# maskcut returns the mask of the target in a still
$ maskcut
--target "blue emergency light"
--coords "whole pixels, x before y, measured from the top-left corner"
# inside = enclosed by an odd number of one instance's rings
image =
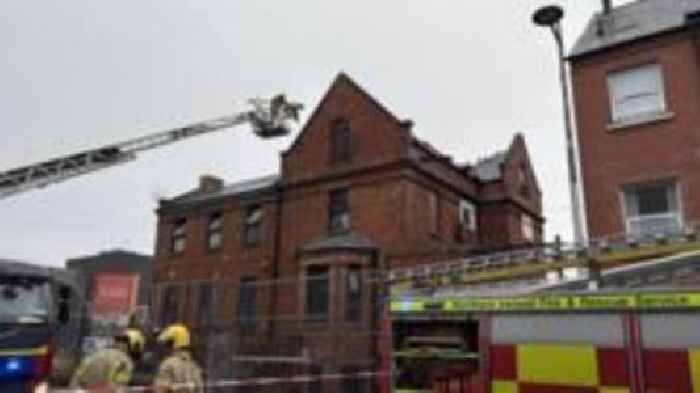
[[[30,357],[0,357],[0,380],[9,380],[19,379],[32,376],[34,372],[34,360]]]

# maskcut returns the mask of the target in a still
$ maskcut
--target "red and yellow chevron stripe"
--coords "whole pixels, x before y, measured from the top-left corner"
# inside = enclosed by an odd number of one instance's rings
[[[577,345],[543,344],[492,345],[490,349],[491,393],[632,393],[629,362],[625,348],[602,348],[589,345]],[[680,349],[647,349],[642,350],[642,368],[645,391],[650,392],[677,393],[700,393],[700,348]]]
[[[491,393],[631,393],[625,349],[621,348],[599,348],[589,345],[571,345],[529,343],[514,345],[492,345],[490,353],[491,375]]]

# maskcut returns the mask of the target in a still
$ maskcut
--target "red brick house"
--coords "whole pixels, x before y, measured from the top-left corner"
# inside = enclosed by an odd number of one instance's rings
[[[609,1],[604,1],[603,11],[593,17],[573,48],[568,60],[571,65],[588,232],[591,239],[610,236],[642,237],[683,230],[700,220],[700,43],[699,39],[700,1],[672,0],[641,0],[612,8]]]
[[[210,176],[202,176],[198,189],[162,202],[159,207],[155,257],[156,315],[163,323],[179,319],[197,328],[209,320],[226,321],[260,335],[267,331],[274,339],[267,339],[269,351],[296,344],[295,355],[311,358],[312,371],[329,373],[360,369],[372,369],[378,366],[376,334],[353,334],[379,331],[378,300],[384,287],[371,273],[388,268],[417,265],[473,252],[540,242],[542,238],[541,194],[522,135],[517,134],[507,149],[473,165],[459,165],[413,135],[412,122],[399,119],[343,73],[338,76],[289,149],[282,153],[280,174],[228,185]],[[237,352],[255,351],[252,339],[236,345]]]

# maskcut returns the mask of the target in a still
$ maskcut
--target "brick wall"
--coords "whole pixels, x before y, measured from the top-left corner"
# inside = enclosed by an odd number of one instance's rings
[[[676,178],[681,185],[682,207],[686,222],[700,220],[700,175],[700,103],[697,46],[686,32],[658,36],[572,61],[572,74],[583,180],[589,234],[591,238],[620,234],[625,232],[621,190],[621,185],[670,178]],[[667,109],[674,114],[671,119],[610,130],[611,118],[607,82],[607,73],[647,63],[658,63],[662,66]]]

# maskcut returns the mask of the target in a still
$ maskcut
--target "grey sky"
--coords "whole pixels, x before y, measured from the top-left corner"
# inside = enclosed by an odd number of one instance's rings
[[[5,169],[57,156],[244,109],[244,98],[258,95],[267,96],[282,91],[306,104],[308,115],[339,70],[344,70],[399,117],[414,119],[416,134],[460,161],[471,161],[507,146],[514,132],[524,132],[544,193],[548,236],[559,233],[570,236],[560,99],[553,41],[549,32],[531,25],[530,16],[543,0],[402,2],[358,0],[350,2],[312,0],[293,2],[270,1],[182,0],[96,2],[92,0],[50,1],[24,0],[0,2],[0,47],[4,48],[0,69],[0,112],[3,123],[0,168]],[[68,258],[117,247],[151,253],[153,246],[156,197],[178,194],[194,186],[200,173],[213,173],[232,182],[277,171],[279,153],[292,139],[261,141],[251,136],[246,126],[147,153],[134,163],[0,201],[0,256],[56,265]],[[567,0],[559,3],[565,7],[567,47],[583,28],[591,13],[600,8],[600,1]]]

